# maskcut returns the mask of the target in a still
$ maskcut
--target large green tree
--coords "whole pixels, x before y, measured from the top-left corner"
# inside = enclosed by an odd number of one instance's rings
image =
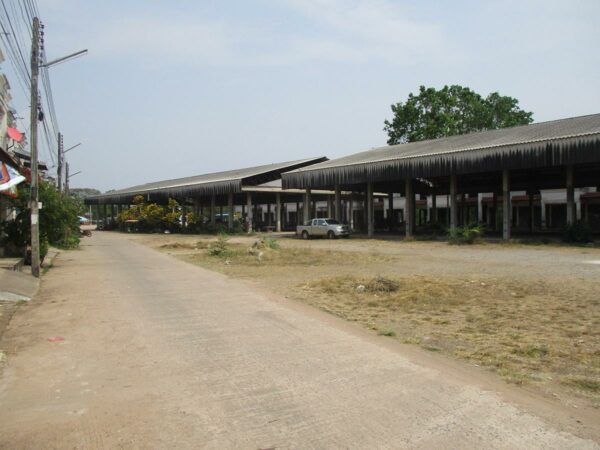
[[[457,85],[451,85],[438,90],[421,86],[418,95],[410,94],[405,102],[400,102],[390,106],[394,115],[391,121],[385,120],[385,130],[389,137],[387,141],[389,145],[437,138],[490,129],[495,129],[527,124],[533,121],[533,113],[522,110],[518,104],[518,100],[507,96],[503,96],[496,92],[490,94],[485,98],[468,88]]]

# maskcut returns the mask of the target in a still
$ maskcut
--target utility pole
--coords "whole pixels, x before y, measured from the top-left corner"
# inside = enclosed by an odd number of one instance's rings
[[[39,233],[39,207],[38,184],[38,162],[37,139],[38,107],[38,86],[39,64],[40,25],[38,17],[33,17],[32,36],[31,65],[31,91],[30,142],[31,170],[31,197],[30,201],[31,217],[31,261],[32,275],[36,277],[40,277],[40,256]]]
[[[63,161],[63,135],[59,131],[58,136],[58,147],[57,170],[57,183],[58,191],[62,193],[62,183]]]
[[[65,189],[64,191],[67,196],[69,195],[69,177],[70,179],[69,172],[69,165],[67,162],[65,165]]]

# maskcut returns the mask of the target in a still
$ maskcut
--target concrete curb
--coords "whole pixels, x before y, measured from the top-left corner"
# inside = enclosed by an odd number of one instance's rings
[[[26,266],[24,271],[20,272],[7,270],[0,270],[0,301],[16,302],[19,301],[29,301],[37,294],[40,283],[40,279],[36,278],[31,275],[31,270],[30,266]],[[59,249],[50,248],[44,260],[42,268],[46,268],[51,266],[56,258],[60,253]]]

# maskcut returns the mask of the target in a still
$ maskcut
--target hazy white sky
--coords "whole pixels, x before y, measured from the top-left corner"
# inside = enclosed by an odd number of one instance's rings
[[[422,84],[439,88],[445,84],[462,84],[484,95],[495,91],[518,98],[523,109],[533,111],[536,122],[600,112],[600,54],[597,49],[600,42],[600,0],[418,1],[370,0],[142,1],[38,0],[49,60],[86,47],[90,55],[50,69],[58,119],[67,147],[81,141],[83,145],[67,155],[72,171],[83,171],[71,183],[73,187],[94,187],[103,191],[157,180],[322,155],[333,158],[384,144],[383,120],[391,117],[390,104],[403,100]],[[28,103],[13,84],[14,103],[22,116],[28,117]]]

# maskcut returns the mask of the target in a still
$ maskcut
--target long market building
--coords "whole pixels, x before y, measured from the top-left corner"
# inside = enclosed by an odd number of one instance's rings
[[[247,218],[253,229],[279,230],[294,229],[296,225],[311,217],[325,217],[330,213],[332,206],[332,192],[315,190],[307,202],[304,190],[281,188],[281,173],[326,161],[326,157],[319,157],[273,164],[148,183],[85,198],[85,204],[97,206],[96,216],[110,217],[115,218],[120,210],[132,204],[134,197],[141,195],[147,201],[165,205],[171,197],[186,207],[191,207],[198,216],[203,217],[210,223],[223,223],[232,229],[235,216]]]
[[[283,189],[303,189],[308,199],[314,190],[333,190],[335,194],[335,217],[339,219],[343,212],[341,192],[351,192],[363,198],[364,209],[351,212],[351,216],[361,215],[369,236],[373,235],[376,228],[392,227],[402,223],[407,236],[413,235],[416,225],[445,220],[451,229],[476,221],[487,223],[493,229],[501,230],[504,239],[509,239],[514,228],[531,232],[562,229],[578,220],[587,221],[595,231],[600,231],[600,114],[589,115],[510,128],[478,132],[432,140],[382,147],[296,169],[282,174]],[[388,193],[386,206],[383,198],[378,198],[375,192]],[[402,211],[396,209],[401,200]]]

